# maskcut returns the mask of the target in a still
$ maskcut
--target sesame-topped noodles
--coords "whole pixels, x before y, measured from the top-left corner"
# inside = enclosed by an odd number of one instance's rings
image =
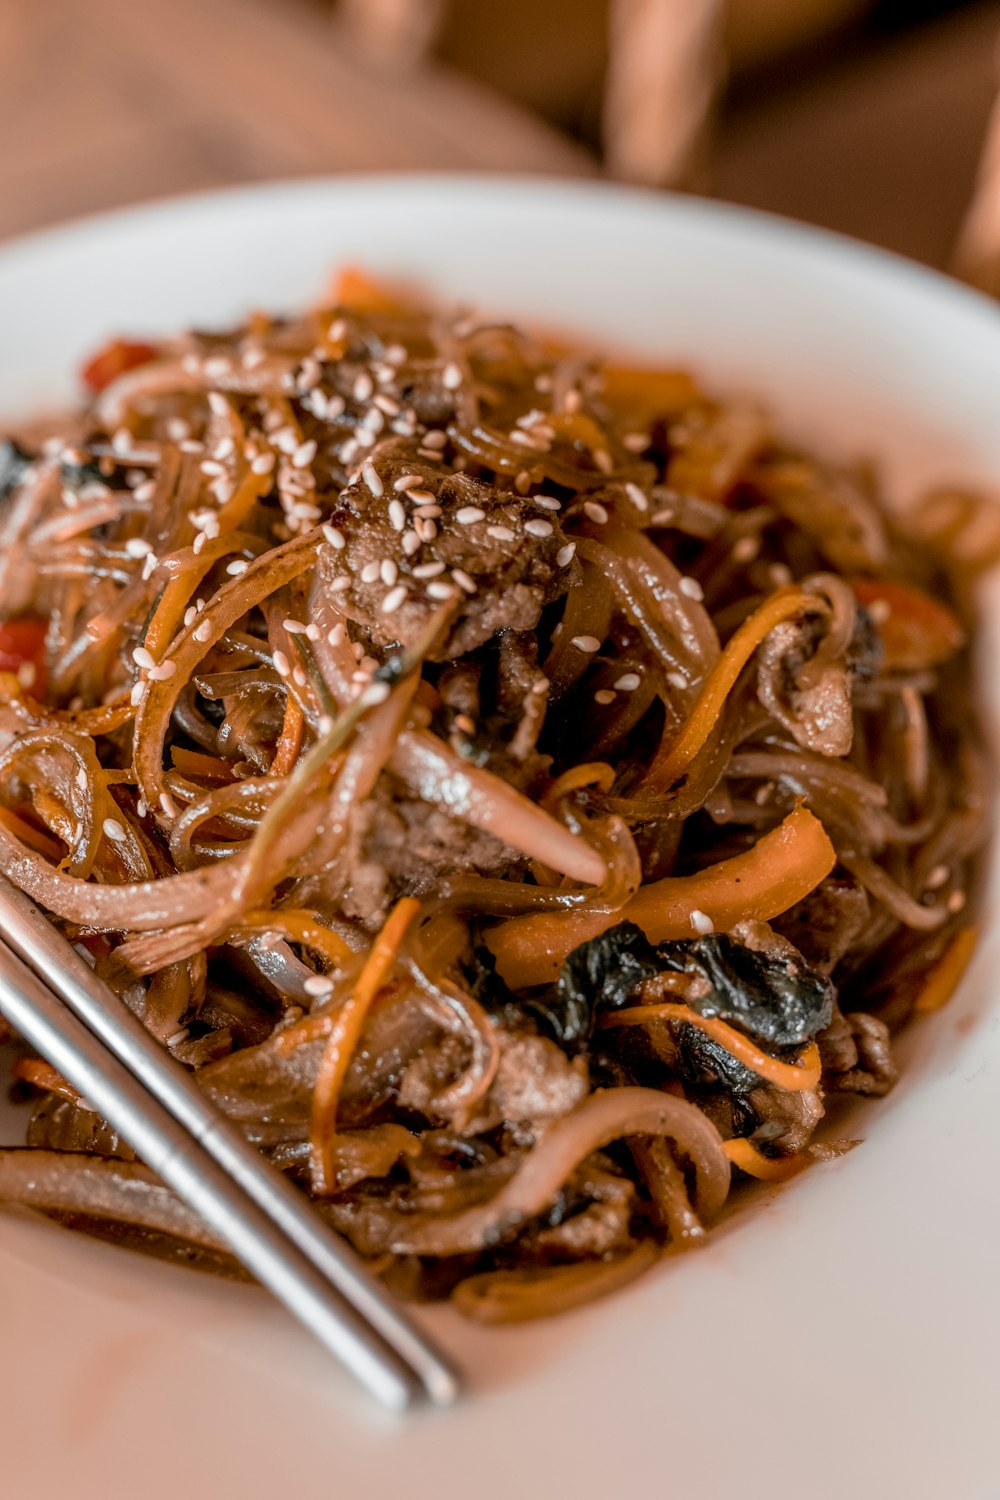
[[[935,493],[900,532],[864,471],[839,468],[782,442],[761,410],[708,396],[684,373],[619,365],[489,319],[424,308],[350,270],[328,304],[292,320],[256,314],[236,330],[106,346],[83,371],[89,397],[77,412],[0,445],[0,870],[33,898],[206,1093],[402,1296],[447,1298],[476,1319],[511,1322],[564,1309],[619,1286],[709,1231],[735,1183],[781,1179],[850,1145],[823,1127],[831,1095],[885,1095],[897,1077],[891,1038],[910,1016],[945,1004],[973,950],[968,884],[986,825],[987,779],[969,692],[970,568],[995,556],[970,496]],[[230,1256],[51,1066],[23,1055],[13,1073],[34,1102],[26,1147],[0,1152],[0,1196],[135,1247],[233,1273]]]

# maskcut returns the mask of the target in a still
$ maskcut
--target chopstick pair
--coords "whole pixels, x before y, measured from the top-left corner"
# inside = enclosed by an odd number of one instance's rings
[[[138,1155],[229,1247],[244,1267],[293,1313],[383,1405],[400,1412],[422,1399],[446,1407],[460,1394],[458,1371],[371,1277],[354,1251],[318,1215],[301,1192],[265,1160],[212,1104],[191,1076],[162,1048],[25,895],[0,876],[0,1011],[23,1039],[64,1076],[132,1147]]]

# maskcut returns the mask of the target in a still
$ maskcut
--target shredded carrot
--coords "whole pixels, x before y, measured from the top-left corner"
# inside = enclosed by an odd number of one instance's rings
[[[736,1138],[723,1142],[723,1151],[733,1165],[748,1175],[759,1180],[780,1182],[790,1179],[810,1165],[813,1159],[801,1152],[786,1158],[772,1158],[764,1155],[746,1139]]]
[[[610,791],[615,779],[615,770],[608,763],[599,761],[579,764],[571,768],[558,777],[546,794],[542,804],[550,811],[560,799],[584,787],[596,786],[600,791],[606,793]]]
[[[350,308],[360,312],[396,315],[413,311],[413,304],[399,286],[379,279],[373,274],[358,266],[346,265],[338,271],[333,288],[333,301],[337,306]]]
[[[55,1068],[48,1063],[39,1059],[29,1058],[19,1058],[14,1062],[11,1071],[14,1078],[28,1083],[35,1087],[55,1094],[73,1103],[78,1103],[80,1096]]]
[[[311,949],[333,967],[340,968],[351,955],[351,949],[339,935],[323,923],[318,914],[309,909],[251,909],[241,919],[236,930],[242,933],[247,930],[258,930],[262,933],[277,933],[283,935],[287,940]]]
[[[698,912],[710,919],[716,929],[725,932],[742,919],[769,921],[805,897],[832,871],[837,857],[820,821],[806,807],[798,807],[775,829],[764,835],[750,850],[691,875],[667,878],[645,885],[618,912],[568,911],[528,915],[509,919],[487,933],[485,941],[494,954],[500,976],[515,990],[554,981],[564,960],[574,948],[622,921],[634,921],[654,944],[692,936],[692,914]]]
[[[288,776],[296,762],[300,750],[304,724],[304,715],[294,695],[290,691],[287,697],[282,728],[270,769],[269,774],[276,777]]]
[[[809,597],[797,585],[786,585],[776,590],[736,631],[707,677],[697,700],[679,735],[669,747],[662,747],[651,764],[644,782],[644,786],[666,788],[673,784],[702,748],[744,666],[772,629],[799,614]]]
[[[312,1100],[311,1127],[312,1173],[315,1191],[325,1193],[333,1192],[335,1175],[332,1162],[337,1104],[349,1064],[358,1043],[366,1016],[392,969],[405,933],[420,911],[420,902],[407,896],[396,904],[374,942],[359,975],[352,994],[330,1019],[331,1027],[326,1047],[319,1066]]]
[[[952,997],[972,957],[978,938],[978,930],[973,927],[967,927],[958,932],[941,958],[931,971],[915,1003],[914,1010],[920,1013],[931,1013],[943,1007]]]
[[[171,579],[165,587],[145,633],[144,644],[154,657],[160,657],[179,630],[185,612],[202,581],[221,558],[234,552],[235,540],[231,530],[211,539],[183,570]]]
[[[674,1002],[661,1002],[656,1004],[632,1006],[602,1015],[597,1025],[605,1029],[657,1019],[680,1021],[697,1027],[765,1081],[789,1091],[805,1091],[817,1088],[822,1070],[818,1048],[814,1042],[807,1045],[798,1063],[785,1063],[763,1052],[742,1033],[718,1018],[703,1016],[689,1006]]]

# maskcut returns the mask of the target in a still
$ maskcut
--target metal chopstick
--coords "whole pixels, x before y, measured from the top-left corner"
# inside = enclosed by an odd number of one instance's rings
[[[439,1406],[454,1402],[461,1386],[456,1369],[369,1275],[354,1251],[322,1221],[296,1187],[270,1166],[215,1107],[194,1080],[169,1056],[25,895],[0,876],[0,928],[8,947],[0,947],[0,1009],[19,1033],[58,1069],[134,1148],[143,1161],[228,1243],[242,1263],[279,1298],[385,1405],[403,1410],[422,1394]]]

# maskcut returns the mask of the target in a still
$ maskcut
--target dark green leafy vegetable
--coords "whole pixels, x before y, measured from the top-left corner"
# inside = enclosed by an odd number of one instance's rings
[[[624,922],[573,950],[563,966],[550,999],[544,1002],[550,1025],[561,1044],[578,1051],[592,1036],[597,1015],[604,1010],[621,1008],[639,982],[662,971],[663,965],[654,949],[636,924]]]

